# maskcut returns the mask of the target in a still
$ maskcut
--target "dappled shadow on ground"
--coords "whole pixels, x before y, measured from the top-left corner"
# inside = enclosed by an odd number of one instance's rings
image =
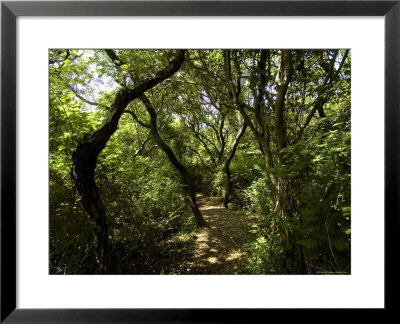
[[[155,246],[153,251],[149,251],[148,255],[136,255],[130,264],[131,269],[130,269],[121,273],[144,274],[183,274],[187,272],[187,264],[193,257],[196,246],[193,236],[188,234],[184,236],[180,235],[173,236],[172,238],[161,242],[159,245]]]
[[[250,222],[247,216],[239,210],[225,209],[218,198],[198,196],[198,200],[199,206],[205,219],[209,223],[209,228],[203,228],[199,229],[194,237],[194,250],[192,254],[192,259],[187,262],[187,266],[186,273],[191,274],[242,274],[246,273],[246,261],[248,256],[246,251],[244,245],[254,240],[254,236],[249,231],[249,226]]]
[[[123,273],[158,274],[247,274],[247,262],[248,254],[245,245],[255,240],[254,234],[249,233],[250,226],[255,220],[238,210],[224,208],[220,199],[215,197],[206,197],[199,195],[197,199],[200,208],[205,219],[209,225],[209,228],[200,228],[196,232],[189,234],[176,233],[165,240],[160,241],[158,245],[146,255],[137,255],[132,258],[132,262],[128,262],[131,266],[130,270],[122,269],[118,270]]]

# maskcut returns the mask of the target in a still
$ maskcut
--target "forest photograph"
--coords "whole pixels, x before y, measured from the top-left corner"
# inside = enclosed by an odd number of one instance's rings
[[[162,275],[351,275],[351,51],[346,49],[63,49],[49,49],[49,275],[89,274]]]

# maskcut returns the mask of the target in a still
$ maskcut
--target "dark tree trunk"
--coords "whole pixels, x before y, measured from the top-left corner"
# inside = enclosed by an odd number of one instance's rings
[[[161,137],[158,131],[157,120],[157,115],[155,110],[150,101],[145,94],[140,96],[140,100],[142,101],[145,106],[147,111],[150,116],[150,129],[153,137],[162,150],[165,152],[171,163],[178,171],[180,173],[183,184],[183,193],[186,200],[189,204],[192,210],[195,217],[196,221],[198,227],[208,227],[208,225],[204,219],[196,201],[195,190],[195,183],[193,175],[187,169],[177,158],[172,150],[168,145]]]
[[[83,207],[90,217],[94,224],[93,228],[97,241],[97,257],[101,272],[108,273],[109,271],[109,255],[108,230],[105,211],[101,201],[98,189],[95,183],[94,172],[97,156],[91,151],[87,145],[80,143],[77,148],[73,156],[73,163],[72,176],[75,181],[76,188],[81,198]]]
[[[299,242],[300,238],[295,228],[290,226],[295,222],[301,222],[301,215],[296,214],[297,206],[297,202],[292,193],[294,191],[299,191],[299,189],[293,182],[288,179],[281,178],[277,178],[277,184],[275,190],[275,194],[277,203],[275,212],[280,215],[280,219],[291,225],[280,226],[281,234],[286,244],[285,257],[283,260],[283,268],[288,273],[297,273],[302,274],[307,272],[307,268],[302,246]],[[298,221],[294,220],[295,217],[299,217]]]
[[[241,138],[245,132],[247,127],[247,123],[243,121],[243,123],[237,134],[235,138],[231,149],[227,156],[224,167],[225,169],[227,179],[226,186],[226,190],[224,198],[224,207],[228,209],[229,199],[229,198],[232,192],[233,186],[231,178],[230,168],[230,164],[236,152],[239,143]]]
[[[284,268],[288,273],[295,274],[307,274],[307,267],[303,251],[301,245],[298,243],[299,239],[294,231],[290,231],[289,234],[288,248],[285,253],[284,264]]]
[[[189,204],[195,217],[196,223],[198,227],[208,227],[207,223],[204,219],[202,214],[197,204],[196,197],[195,187],[193,178],[189,179],[185,185],[184,194],[186,200]]]
[[[73,165],[71,171],[71,176],[75,184],[77,191],[81,198],[82,203],[85,210],[94,223],[94,230],[97,240],[98,259],[100,266],[100,270],[105,273],[109,273],[109,252],[108,231],[106,214],[100,198],[99,191],[95,182],[95,170],[98,156],[105,147],[112,134],[117,130],[119,120],[127,105],[145,92],[163,81],[178,71],[184,60],[185,50],[179,50],[174,58],[167,67],[158,72],[151,78],[146,79],[131,89],[123,89],[117,92],[114,102],[105,121],[94,133],[86,135],[78,144],[72,158]]]
[[[284,109],[287,91],[292,77],[293,69],[292,54],[290,50],[282,50],[281,59],[281,69],[282,69],[279,82],[278,83],[278,91],[275,103],[274,110],[274,118],[275,124],[276,138],[277,144],[279,149],[283,149],[287,144],[287,137],[285,125],[285,120],[284,115],[285,109]]]
[[[224,208],[228,208],[228,205],[230,201],[230,199],[229,199],[233,189],[233,185],[231,179],[231,175],[230,171],[229,164],[225,164],[225,169],[227,180],[226,185],[226,189],[223,202]]]

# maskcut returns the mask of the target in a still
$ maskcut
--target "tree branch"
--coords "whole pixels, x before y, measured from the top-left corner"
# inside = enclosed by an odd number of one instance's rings
[[[151,138],[150,134],[142,143],[139,148],[135,151],[133,157],[136,157],[142,153],[144,149],[146,144]]]
[[[315,101],[314,105],[307,117],[304,124],[300,129],[298,134],[297,137],[299,140],[303,135],[304,131],[308,126],[315,113],[319,108],[320,110],[327,101],[328,103],[329,97],[326,93],[329,88],[329,87],[338,76],[343,66],[349,52],[349,50],[346,50],[343,56],[343,58],[338,68],[335,73],[332,77],[328,77],[326,78],[324,83],[321,87],[319,93],[320,91],[320,93]]]
[[[101,106],[107,108],[107,107],[97,102],[94,102],[89,100],[85,98],[81,95],[66,81],[58,74],[56,74],[58,79],[63,82],[68,89],[73,92],[76,96],[77,97],[81,100],[85,102],[90,105],[97,106]]]
[[[104,50],[114,64],[118,67],[123,66],[121,65],[125,64],[116,54],[114,50],[110,49],[104,49]]]
[[[140,120],[139,119],[133,111],[129,110],[125,110],[124,113],[130,114],[135,121],[142,126],[149,129],[152,127],[150,125],[145,123]]]

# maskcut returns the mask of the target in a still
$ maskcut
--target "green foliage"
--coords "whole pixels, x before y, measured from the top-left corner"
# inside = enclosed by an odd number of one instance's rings
[[[285,247],[281,237],[280,233],[272,232],[255,228],[251,231],[258,235],[257,239],[251,244],[248,247],[250,254],[247,265],[250,273],[259,274],[280,274],[286,272],[282,264],[282,258],[284,258],[284,251]]]
[[[249,212],[256,213],[259,215],[272,215],[274,211],[274,206],[273,193],[267,177],[261,177],[257,179],[249,186],[243,191],[243,197],[245,197],[247,202],[247,206],[244,206]]]
[[[165,247],[167,239],[174,233],[189,233],[194,229],[195,225],[191,218],[189,210],[180,193],[180,185],[174,178],[170,178],[169,174],[174,171],[164,162],[159,168],[154,165],[155,172],[149,172],[149,166],[152,162],[147,158],[137,158],[130,166],[126,166],[124,172],[126,176],[119,175],[113,183],[103,185],[102,195],[106,206],[110,224],[110,241],[114,250],[114,256],[121,265],[117,272],[128,273],[135,273],[139,271],[149,273],[156,270],[151,264],[151,260],[156,257]],[[149,264],[147,269],[141,269],[140,263],[144,260]],[[116,197],[115,192],[124,193]]]

